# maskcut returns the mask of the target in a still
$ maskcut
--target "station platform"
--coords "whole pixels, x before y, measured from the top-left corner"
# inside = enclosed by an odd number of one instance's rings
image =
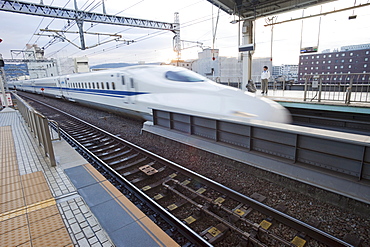
[[[30,132],[19,112],[15,110],[6,111],[2,110],[0,114],[0,155],[1,159],[0,168],[0,232],[1,246],[107,246],[179,246],[175,242],[97,171],[65,141],[54,141],[53,145],[57,166],[52,167]]]
[[[317,100],[312,100],[309,96],[305,102],[304,99],[304,91],[290,90],[269,90],[267,94],[262,95],[260,90],[256,90],[256,97],[262,97],[270,99],[277,102],[285,107],[298,108],[318,110],[331,111],[345,112],[365,114],[370,114],[370,103],[362,102],[352,102],[347,105],[344,101],[326,100],[322,99],[319,103]]]

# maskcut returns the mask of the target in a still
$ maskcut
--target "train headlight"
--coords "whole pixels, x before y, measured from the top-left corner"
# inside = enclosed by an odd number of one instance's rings
[[[238,111],[234,111],[232,114],[236,116],[242,117],[246,117],[250,118],[257,117],[257,115],[249,113]]]

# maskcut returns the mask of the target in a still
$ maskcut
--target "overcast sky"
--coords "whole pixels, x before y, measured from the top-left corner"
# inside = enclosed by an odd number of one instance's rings
[[[229,23],[235,18],[221,11],[213,44],[213,37],[218,13],[218,9],[205,0],[189,0],[185,1],[177,0],[105,0],[107,14],[117,14],[121,16],[174,23],[174,12],[179,12],[182,40],[202,42],[204,48],[208,47],[220,49],[220,56],[238,56],[238,25]],[[275,25],[273,31],[272,56],[274,65],[289,64],[298,64],[300,45],[309,46],[319,45],[319,50],[338,48],[344,45],[361,44],[370,43],[370,6],[328,15],[321,17],[321,26],[319,17],[298,21]],[[127,40],[134,40],[135,42],[127,46],[115,41],[83,51],[66,42],[56,42],[45,49],[45,54],[47,58],[88,56],[90,65],[105,63],[120,62],[136,63],[140,61],[151,62],[167,62],[176,57],[172,47],[174,33],[167,31],[161,31],[148,29],[109,25],[85,23],[84,30],[90,32],[115,34],[119,33]],[[66,20],[47,18],[1,11],[0,16],[2,23],[0,27],[0,37],[3,41],[0,45],[0,52],[4,58],[11,58],[11,50],[23,50],[27,43],[36,44],[40,47],[45,47],[51,39],[50,37],[34,35],[39,33],[52,35],[52,32],[41,32],[40,29],[62,30],[67,25],[69,31],[77,31],[77,26],[72,21],[69,25]],[[262,18],[256,21],[256,49],[253,57],[271,57],[271,27],[265,27],[266,19]],[[360,4],[368,3],[368,0],[338,0],[331,3],[304,10],[305,15],[329,11]],[[78,8],[89,11],[94,5],[99,4],[92,12],[102,13],[102,7],[97,0],[83,1],[77,0]],[[74,9],[73,0],[68,2],[60,0],[43,0],[44,4]],[[202,48],[194,47],[182,51],[182,59],[195,59]],[[85,34],[86,46],[92,46],[99,42],[107,40],[106,36],[99,36]],[[299,10],[277,16],[277,21],[281,21],[302,16],[303,10]],[[75,34],[66,34],[66,38],[73,41],[76,45],[80,46],[79,37]],[[349,20],[348,15],[357,15],[357,19]],[[22,58],[17,56],[13,52],[13,58]],[[39,1],[29,0],[29,2],[39,3]]]

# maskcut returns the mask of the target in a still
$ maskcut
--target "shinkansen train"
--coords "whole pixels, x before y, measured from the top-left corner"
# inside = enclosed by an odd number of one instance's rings
[[[121,114],[126,114],[144,119],[151,120],[152,109],[170,110],[181,113],[186,113],[191,115],[204,116],[220,119],[230,119],[244,122],[253,119],[285,123],[289,123],[291,119],[289,112],[279,104],[263,97],[234,88],[216,83],[194,72],[184,68],[170,66],[141,65],[117,69],[38,79],[9,82],[9,86],[24,91],[62,98],[90,106]]]

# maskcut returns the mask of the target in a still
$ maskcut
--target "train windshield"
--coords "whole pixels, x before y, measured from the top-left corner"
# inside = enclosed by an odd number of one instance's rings
[[[167,71],[165,75],[166,78],[173,81],[190,82],[203,82],[204,80],[204,78],[197,74],[193,72],[189,71]]]

